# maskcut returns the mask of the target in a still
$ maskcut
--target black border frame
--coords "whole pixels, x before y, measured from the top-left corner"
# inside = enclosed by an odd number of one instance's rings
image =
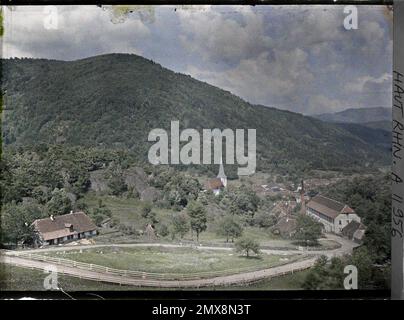
[[[156,5],[393,5],[394,1],[392,0],[293,0],[215,0],[1,0],[1,5],[127,5],[131,4]]]
[[[87,300],[151,300],[164,302],[181,303],[185,301],[193,303],[200,301],[206,301],[228,303],[241,301],[247,302],[261,302],[269,300],[345,300],[350,299],[389,300],[391,296],[391,291],[378,289],[372,290],[247,290],[233,290],[229,289],[223,290],[174,290],[170,291],[164,290],[125,290],[123,285],[123,290],[111,291],[70,291],[66,293],[59,291],[14,291],[0,290],[0,299],[19,299],[27,297],[42,299],[72,300],[70,299]],[[0,0],[0,5],[26,6],[31,5],[55,5],[59,6],[74,5],[135,5],[139,4],[144,5],[250,5],[335,5],[394,5],[394,0],[267,0],[161,0]]]

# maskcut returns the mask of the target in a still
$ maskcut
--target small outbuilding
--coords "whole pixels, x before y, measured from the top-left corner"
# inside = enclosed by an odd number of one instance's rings
[[[344,227],[341,232],[343,236],[357,243],[361,243],[365,234],[366,227],[363,224],[356,221],[352,221]]]

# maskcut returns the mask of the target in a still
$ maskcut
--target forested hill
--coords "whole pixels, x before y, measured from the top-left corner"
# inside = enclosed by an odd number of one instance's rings
[[[299,114],[261,106],[254,106],[228,92],[185,75],[176,73],[140,56],[124,54],[109,54],[70,62],[38,59],[20,59],[2,60],[4,105],[2,132],[5,145],[23,146],[44,143],[127,149],[145,157],[149,146],[147,139],[149,131],[153,128],[169,128],[170,121],[179,119],[181,128],[255,128],[257,132],[257,155],[259,168],[286,169],[292,166],[299,169],[310,168],[345,168],[375,163],[389,163],[388,153],[344,128]]]
[[[374,107],[372,108],[352,108],[344,110],[339,112],[333,113],[328,113],[316,115],[314,117],[324,121],[330,122],[349,123],[361,123],[361,124],[384,121],[391,121],[392,117],[392,112],[391,108],[381,107]]]

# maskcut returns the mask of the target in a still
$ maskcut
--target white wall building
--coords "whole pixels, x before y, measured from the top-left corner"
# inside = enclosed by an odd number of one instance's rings
[[[361,223],[360,217],[355,213],[353,209],[346,205],[342,203],[332,199],[319,195],[317,195],[310,200],[306,205],[306,214],[323,224],[325,232],[330,232],[338,234],[341,234],[343,228],[348,225],[351,221],[355,221]]]

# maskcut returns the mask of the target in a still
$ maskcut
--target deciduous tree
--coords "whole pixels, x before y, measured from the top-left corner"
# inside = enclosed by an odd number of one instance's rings
[[[234,239],[240,237],[242,234],[243,229],[241,224],[237,222],[235,218],[232,216],[226,216],[218,223],[218,227],[217,232],[218,235],[226,237],[226,242],[228,242],[230,238],[233,243]]]
[[[247,257],[249,257],[251,252],[252,252],[257,255],[260,253],[260,244],[255,240],[249,237],[242,237],[235,242],[235,248],[236,252],[239,252],[243,254],[245,253]]]
[[[296,240],[301,241],[308,245],[315,245],[318,243],[318,239],[322,233],[322,227],[321,223],[317,222],[312,218],[306,215],[299,215],[297,218],[296,232],[293,237]]]
[[[207,226],[207,217],[205,208],[200,202],[196,201],[192,201],[188,204],[187,208],[187,212],[190,218],[190,221],[191,229],[196,232],[197,238],[198,243],[199,241],[199,237],[200,233],[206,230]]]

